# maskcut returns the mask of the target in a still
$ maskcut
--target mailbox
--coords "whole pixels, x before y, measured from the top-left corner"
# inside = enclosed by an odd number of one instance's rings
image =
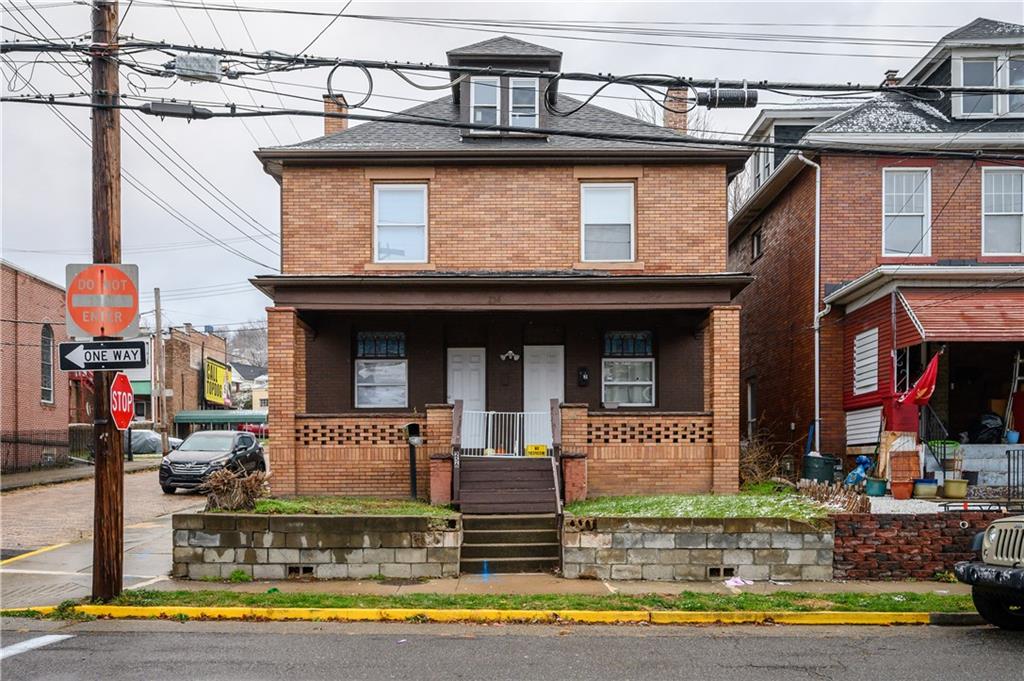
[[[423,439],[420,433],[420,425],[421,424],[414,422],[403,425],[403,431],[409,443],[414,446],[418,446],[423,444]]]

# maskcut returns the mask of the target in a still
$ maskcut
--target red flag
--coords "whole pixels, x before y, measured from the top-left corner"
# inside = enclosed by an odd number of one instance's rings
[[[935,390],[938,368],[938,364],[941,353],[936,353],[929,362],[924,372],[911,389],[900,395],[897,401],[902,404],[909,399],[913,404],[921,406],[927,404]]]

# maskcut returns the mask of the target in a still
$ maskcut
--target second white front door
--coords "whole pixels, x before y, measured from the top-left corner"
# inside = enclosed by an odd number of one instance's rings
[[[564,346],[558,345],[524,346],[523,359],[524,411],[528,413],[526,419],[525,444],[545,444],[551,447],[552,439],[550,412],[550,399],[564,400]]]
[[[453,403],[457,400],[462,400],[464,411],[484,411],[486,404],[486,353],[485,348],[449,348],[447,359],[447,402]]]

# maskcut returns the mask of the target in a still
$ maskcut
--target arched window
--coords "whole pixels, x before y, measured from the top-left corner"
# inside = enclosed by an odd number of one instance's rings
[[[48,324],[44,324],[42,328],[40,341],[41,355],[41,402],[52,404],[54,402],[53,377],[53,349],[54,339],[52,327]]]

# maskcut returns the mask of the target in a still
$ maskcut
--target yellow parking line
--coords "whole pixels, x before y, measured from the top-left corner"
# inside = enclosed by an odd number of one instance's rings
[[[38,555],[50,551],[69,545],[66,541],[65,543],[60,543],[44,547],[28,552],[0,561],[0,566],[3,566],[13,562]]]

